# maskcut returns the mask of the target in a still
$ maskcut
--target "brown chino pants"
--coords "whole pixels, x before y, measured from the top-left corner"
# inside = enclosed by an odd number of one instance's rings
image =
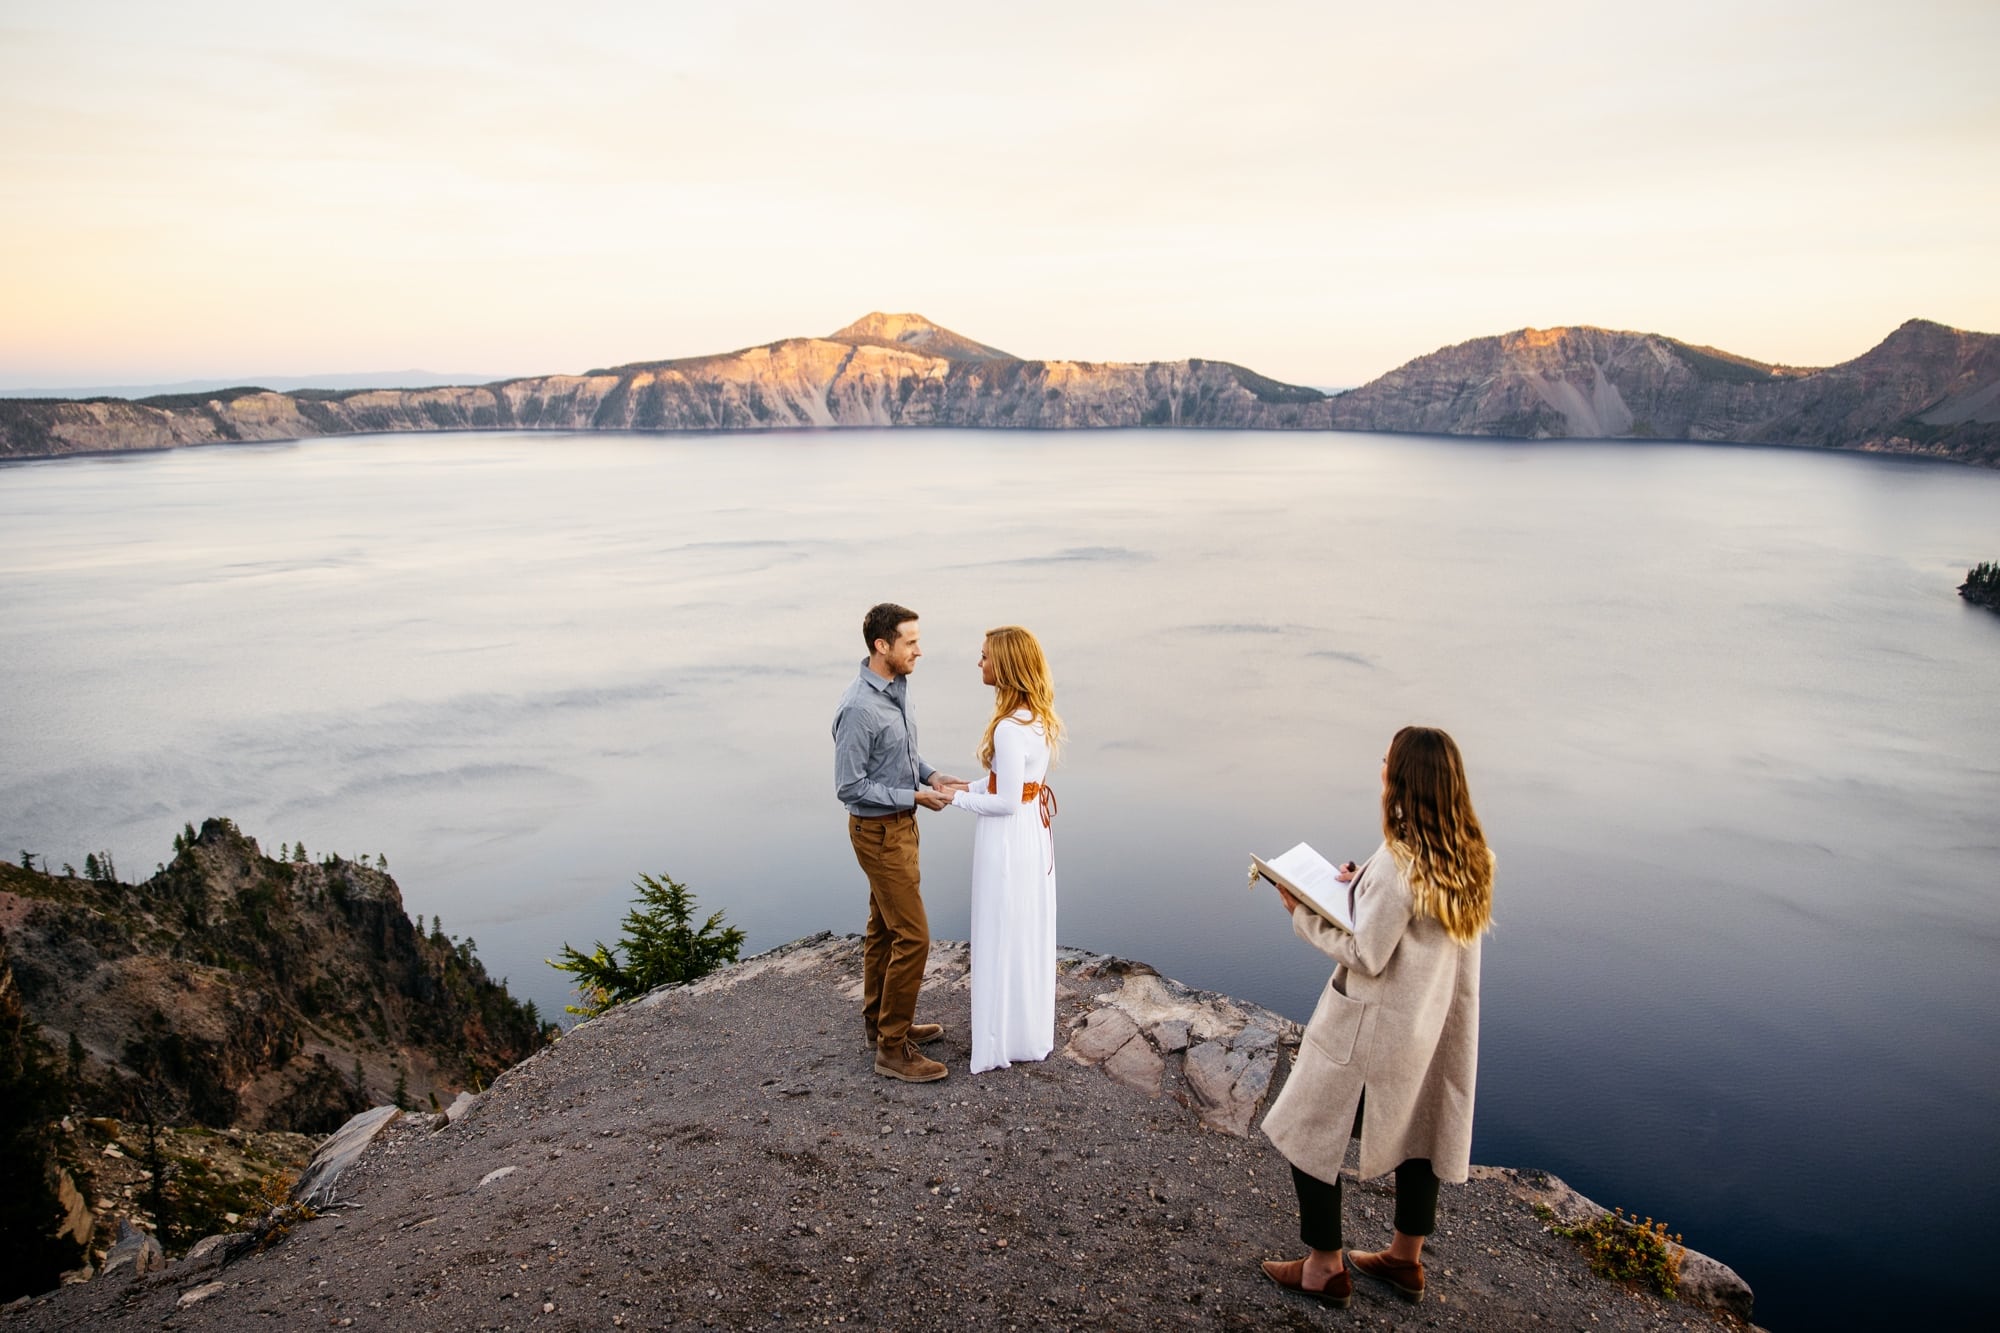
[[[879,1047],[900,1052],[912,1022],[930,946],[927,917],[920,893],[919,840],[914,810],[877,820],[849,816],[850,839],[870,888],[870,910],[864,942],[864,1023],[877,1037]]]

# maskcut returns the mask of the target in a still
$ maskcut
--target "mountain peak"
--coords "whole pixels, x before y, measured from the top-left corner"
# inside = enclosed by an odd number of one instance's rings
[[[1019,360],[1010,354],[967,338],[914,313],[888,313],[877,311],[868,314],[830,335],[830,341],[906,349],[953,360]]]

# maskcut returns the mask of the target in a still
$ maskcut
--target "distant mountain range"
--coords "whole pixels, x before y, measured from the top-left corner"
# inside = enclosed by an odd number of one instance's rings
[[[1924,455],[2000,467],[2000,338],[1913,319],[1859,358],[1820,370],[1778,366],[1657,335],[1579,327],[1523,330],[1446,347],[1343,394],[1281,383],[1229,362],[1196,359],[1132,364],[1025,360],[945,329],[918,315],[874,313],[824,338],[796,338],[721,354],[468,386],[278,391],[250,386],[128,400],[0,399],[0,459],[371,432],[447,430],[727,430],[828,427],[1092,428],[1155,427],[1377,431],[1531,438],[1630,438],[1765,443]]]
[[[194,393],[206,393],[247,384],[283,391],[310,388],[326,389],[411,388],[493,382],[499,377],[481,374],[448,374],[419,369],[410,370],[310,375],[253,376],[249,378],[223,379],[212,378],[140,385],[105,385],[11,388],[0,388],[0,399],[19,398],[78,399],[104,397],[136,399]]]

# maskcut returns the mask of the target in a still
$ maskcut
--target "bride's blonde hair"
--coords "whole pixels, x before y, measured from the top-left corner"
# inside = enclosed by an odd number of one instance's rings
[[[976,757],[983,768],[992,768],[995,730],[999,724],[1023,708],[1042,724],[1053,762],[1065,731],[1053,704],[1054,692],[1044,652],[1031,632],[1020,626],[1004,626],[987,631],[984,644],[985,654],[995,676],[995,710],[986,728]]]
[[[1405,868],[1416,912],[1436,918],[1455,941],[1467,944],[1490,927],[1494,860],[1470,800],[1462,760],[1457,744],[1441,729],[1407,726],[1395,734],[1386,757],[1383,802],[1384,833],[1391,852]]]

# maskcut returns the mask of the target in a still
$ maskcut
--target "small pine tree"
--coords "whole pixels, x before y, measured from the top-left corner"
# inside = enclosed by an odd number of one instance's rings
[[[294,863],[303,864],[308,860],[305,848],[302,841],[294,843],[291,859]]]
[[[386,872],[388,868],[388,864],[386,859],[386,855],[378,852],[376,856],[376,867],[378,871]]]
[[[551,967],[574,975],[582,1006],[566,1006],[571,1013],[590,1016],[661,986],[692,981],[737,958],[745,935],[739,928],[722,926],[724,912],[716,911],[697,929],[692,924],[696,900],[684,885],[668,876],[643,875],[635,885],[640,899],[623,920],[620,944],[625,960],[600,941],[588,955],[564,943],[561,961],[545,960]]]
[[[393,1101],[397,1108],[405,1111],[413,1109],[409,1101],[407,1073],[399,1067],[397,1079],[393,1094]]]
[[[76,872],[74,866],[69,863],[64,863],[63,869],[64,877],[72,879],[76,878]]]
[[[33,872],[35,855],[26,849],[21,849],[19,854],[22,869]]]
[[[94,882],[101,880],[101,869],[95,853],[91,852],[86,854],[84,866],[85,874],[88,879]]]

